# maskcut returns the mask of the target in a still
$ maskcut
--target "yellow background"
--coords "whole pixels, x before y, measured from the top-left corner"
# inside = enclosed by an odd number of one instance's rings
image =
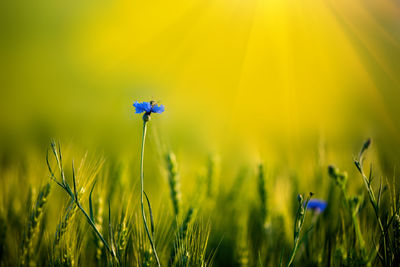
[[[159,142],[175,150],[191,148],[190,153],[205,152],[242,151],[259,158],[273,151],[323,142],[337,144],[344,140],[356,140],[355,148],[369,135],[388,148],[399,148],[400,50],[399,2],[383,0],[323,1],[312,0],[252,1],[198,0],[179,1],[8,1],[1,4],[2,43],[0,121],[3,152],[38,141],[48,144],[48,137],[65,138],[73,142],[82,141],[87,148],[90,142],[102,147],[135,149],[140,135],[140,117],[133,114],[132,102],[153,99],[167,106],[164,115],[154,115],[151,123],[156,125]]]

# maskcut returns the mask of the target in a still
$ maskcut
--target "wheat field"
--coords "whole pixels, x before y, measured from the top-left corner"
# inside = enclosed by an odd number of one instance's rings
[[[0,4],[0,242],[0,266],[400,266],[400,205],[398,169],[400,157],[400,59],[399,2],[394,0],[208,0],[134,1],[130,0],[68,1],[39,0],[35,1],[5,1]]]

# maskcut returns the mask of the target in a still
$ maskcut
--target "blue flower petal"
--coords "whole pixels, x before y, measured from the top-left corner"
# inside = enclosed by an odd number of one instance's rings
[[[135,113],[142,113],[144,111],[141,104],[136,101],[135,101],[133,105],[135,108]]]
[[[316,199],[312,199],[308,202],[307,209],[310,209],[315,210],[319,212],[323,212],[326,208],[327,207],[327,203],[325,201]]]
[[[145,102],[139,103],[136,101],[135,102],[133,105],[135,108],[135,113],[137,113],[150,112],[151,110],[151,106],[149,102]]]
[[[143,102],[142,105],[143,103],[143,107],[146,112],[151,112],[151,107],[152,109],[150,102]]]
[[[156,113],[161,113],[165,111],[164,105],[159,105],[161,106],[155,105],[151,108],[151,112]]]

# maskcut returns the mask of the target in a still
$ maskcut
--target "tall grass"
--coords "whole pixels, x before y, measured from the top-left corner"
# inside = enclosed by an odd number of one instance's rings
[[[42,159],[43,166],[26,165],[27,171],[31,175],[24,179],[18,179],[18,163],[2,169],[3,178],[1,190],[0,225],[0,265],[63,266],[158,266],[155,247],[160,266],[398,266],[400,262],[400,236],[399,191],[395,183],[396,178],[386,180],[384,171],[379,169],[377,154],[370,150],[371,142],[367,140],[354,160],[355,168],[347,173],[332,165],[320,166],[316,164],[313,168],[324,168],[325,172],[314,171],[315,179],[324,179],[324,187],[312,187],[315,195],[327,201],[328,207],[322,212],[307,209],[307,203],[314,195],[305,196],[295,191],[306,190],[310,184],[305,182],[302,166],[298,165],[299,170],[280,172],[281,166],[268,166],[268,176],[264,165],[257,164],[236,168],[237,175],[230,179],[232,172],[222,167],[220,174],[216,175],[217,162],[212,158],[202,167],[207,170],[203,183],[181,174],[174,154],[170,153],[164,158],[166,162],[149,163],[148,167],[158,163],[167,173],[163,188],[152,188],[152,177],[156,172],[150,171],[146,178],[146,187],[151,194],[153,206],[147,205],[150,200],[144,192],[144,207],[151,208],[144,214],[153,243],[149,239],[143,221],[140,201],[140,186],[131,169],[119,167],[118,159],[110,158],[105,162],[85,154],[81,157],[77,149],[66,148],[64,153],[59,144],[51,141],[49,156]],[[74,157],[80,159],[77,170],[72,163]],[[343,166],[342,155],[335,155],[339,164]],[[187,185],[188,181],[195,184],[193,191]],[[46,159],[48,176],[42,175],[46,169]]]

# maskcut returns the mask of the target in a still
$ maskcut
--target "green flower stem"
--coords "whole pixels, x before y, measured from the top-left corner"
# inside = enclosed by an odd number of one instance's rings
[[[144,208],[143,200],[144,190],[144,175],[143,171],[144,153],[145,141],[147,129],[147,121],[145,120],[144,119],[143,128],[142,142],[141,153],[140,172],[141,186],[141,208],[143,220],[146,232],[148,237],[155,257],[158,265],[160,267],[160,262],[156,251],[154,242],[150,234],[148,227],[145,213]]]
[[[362,234],[359,221],[357,216],[357,212],[353,210],[352,206],[350,204],[350,199],[348,196],[346,189],[343,186],[341,189],[345,200],[346,205],[349,210],[351,214],[351,216],[355,230],[356,236],[358,240],[363,257],[367,255],[365,255],[366,253],[365,242]]]
[[[387,256],[386,237],[386,233],[383,226],[381,219],[379,215],[379,206],[377,201],[376,200],[375,195],[372,188],[370,180],[368,179],[363,170],[363,162],[361,158],[360,159],[356,164],[357,167],[359,171],[362,176],[363,180],[369,195],[370,202],[372,205],[376,216],[383,240],[384,250],[384,263],[386,266],[387,260]]]

